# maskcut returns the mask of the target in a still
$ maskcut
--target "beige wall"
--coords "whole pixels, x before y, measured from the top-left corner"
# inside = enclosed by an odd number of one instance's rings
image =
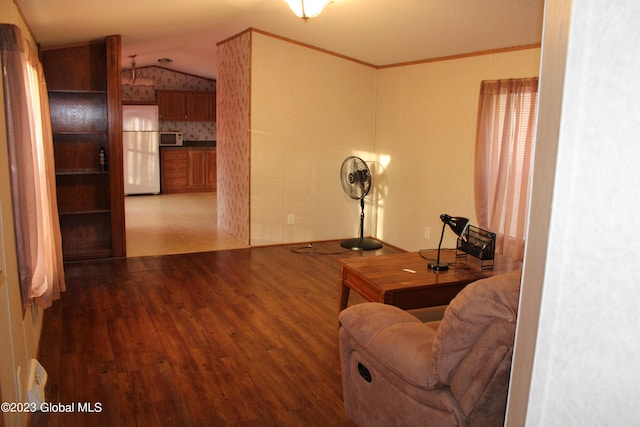
[[[4,89],[0,84],[0,160],[0,222],[1,226],[0,247],[0,326],[0,386],[2,394],[2,401],[11,402],[26,402],[27,379],[29,359],[36,357],[38,342],[41,328],[42,310],[34,306],[29,305],[23,316],[17,267],[9,177],[6,131],[4,100]],[[31,36],[12,0],[0,0],[0,14],[3,23],[9,23],[18,25],[31,47],[36,49]],[[19,413],[3,413],[5,426],[24,426],[27,422],[27,415]]]
[[[378,238],[408,250],[437,247],[442,227],[439,217],[442,213],[470,218],[473,225],[477,224],[473,194],[474,152],[479,89],[482,80],[538,76],[540,48],[530,49],[382,69],[377,72],[375,151],[379,161],[385,166],[387,193],[381,201],[378,214]],[[442,247],[455,247],[454,234],[447,232]],[[425,226],[430,228],[430,239],[425,239]]]
[[[251,65],[251,245],[259,245],[313,241],[357,236],[359,224],[359,205],[342,191],[339,179],[339,167],[348,155],[358,155],[368,162],[376,174],[375,181],[377,192],[367,199],[365,235],[373,235],[388,243],[410,250],[437,246],[442,223],[438,220],[441,213],[468,216],[476,224],[473,194],[473,163],[476,119],[480,81],[487,79],[538,76],[540,49],[536,48],[377,70],[373,68],[254,31],[252,38]],[[454,245],[454,237],[448,235],[445,244]],[[289,214],[295,215],[295,225],[288,224]],[[430,238],[425,240],[425,226],[430,228]]]
[[[364,65],[260,33],[254,33],[252,42],[251,147],[251,245],[259,245],[332,239],[358,236],[360,209],[359,202],[348,197],[342,189],[339,172],[343,159],[355,154],[367,161],[374,160],[373,151],[375,112],[375,69]],[[293,214],[295,224],[288,225],[289,214]],[[367,225],[366,233],[371,235],[371,229]]]

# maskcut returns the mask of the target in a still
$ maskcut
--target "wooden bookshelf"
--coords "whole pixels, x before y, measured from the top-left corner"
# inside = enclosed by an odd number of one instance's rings
[[[64,257],[65,261],[101,258],[121,257],[126,255],[124,216],[124,195],[122,179],[122,130],[121,119],[120,56],[121,42],[119,36],[111,36],[102,40],[86,44],[43,50],[41,56],[48,87],[56,172],[57,197]],[[99,152],[104,149],[106,163],[102,165],[99,160]]]

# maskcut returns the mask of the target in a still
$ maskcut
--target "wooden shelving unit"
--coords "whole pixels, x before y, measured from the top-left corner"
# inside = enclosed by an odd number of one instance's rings
[[[122,180],[122,143],[120,69],[120,36],[111,36],[102,41],[42,51],[42,62],[48,86],[56,171],[57,196],[64,257],[65,261],[100,258],[120,257],[126,255],[124,215],[124,196]],[[105,152],[106,168],[99,163],[99,153],[102,148]]]

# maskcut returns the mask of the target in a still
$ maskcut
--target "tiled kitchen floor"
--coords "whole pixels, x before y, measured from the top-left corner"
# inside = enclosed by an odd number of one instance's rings
[[[125,198],[127,256],[130,257],[211,251],[227,249],[234,249],[248,247],[226,233],[218,229],[217,224],[216,193],[212,192],[205,193],[189,193],[131,196]]]

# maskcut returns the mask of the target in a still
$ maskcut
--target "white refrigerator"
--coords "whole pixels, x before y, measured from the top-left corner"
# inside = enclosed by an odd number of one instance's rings
[[[158,114],[158,107],[149,105],[128,105],[123,107],[123,143],[124,189],[125,195],[142,194],[160,194],[160,172]]]

